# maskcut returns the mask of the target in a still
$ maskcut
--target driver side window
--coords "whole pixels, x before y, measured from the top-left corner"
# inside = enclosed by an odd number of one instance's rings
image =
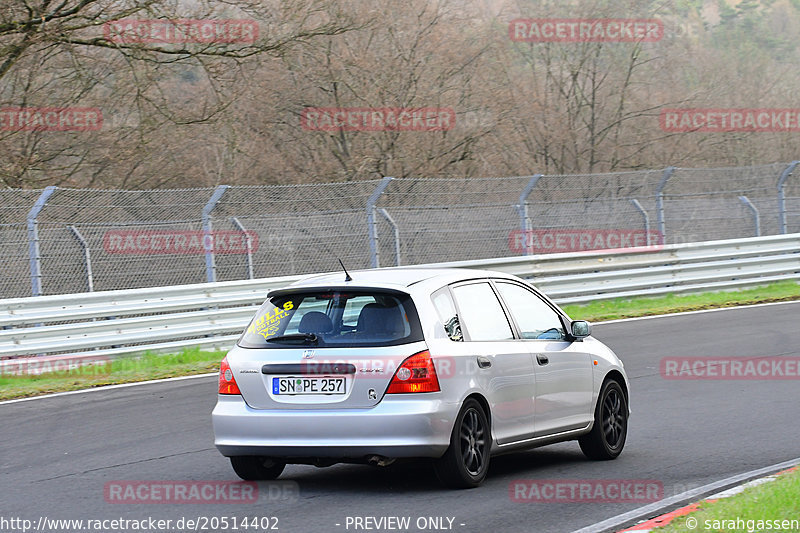
[[[522,339],[537,339],[564,340],[566,337],[563,325],[557,313],[546,303],[532,292],[519,285],[500,281],[495,281],[496,285],[502,297],[519,327]]]

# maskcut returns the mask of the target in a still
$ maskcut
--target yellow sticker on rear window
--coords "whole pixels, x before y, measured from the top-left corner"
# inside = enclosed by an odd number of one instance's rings
[[[276,307],[271,311],[265,313],[253,321],[246,331],[251,334],[257,334],[263,336],[265,339],[276,334],[279,328],[279,324],[281,320],[289,315],[289,311],[293,308],[293,301],[287,301],[280,307]]]

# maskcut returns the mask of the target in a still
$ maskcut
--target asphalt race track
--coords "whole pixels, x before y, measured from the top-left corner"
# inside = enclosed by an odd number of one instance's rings
[[[451,529],[466,532],[570,532],[647,503],[513,502],[509,490],[516,479],[569,480],[598,479],[651,480],[662,483],[665,497],[739,473],[800,457],[800,383],[796,380],[664,380],[659,373],[659,361],[665,356],[800,356],[800,306],[800,302],[597,325],[593,334],[611,346],[623,359],[632,382],[632,418],[625,452],[614,462],[586,461],[575,442],[494,458],[486,484],[473,491],[442,490],[426,462],[396,464],[386,468],[342,464],[322,469],[311,466],[288,466],[278,483],[261,485],[257,503],[213,504],[108,504],[104,496],[105,483],[121,480],[235,480],[228,461],[214,449],[209,415],[216,400],[216,378],[204,378],[131,387],[0,405],[0,518],[47,519],[170,519],[206,517],[276,517],[281,532],[322,532],[355,531],[353,517],[410,517],[410,531]],[[445,517],[439,527],[416,528],[418,518]]]

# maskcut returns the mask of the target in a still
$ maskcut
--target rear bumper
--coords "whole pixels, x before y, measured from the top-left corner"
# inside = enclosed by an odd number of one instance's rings
[[[212,416],[216,447],[224,456],[253,455],[300,458],[305,457],[348,458],[359,459],[369,455],[379,455],[392,458],[415,457],[441,457],[449,445],[451,431],[459,408],[459,404],[448,404],[427,394],[386,397],[374,407],[357,409],[271,410],[251,409],[240,396],[220,395]]]

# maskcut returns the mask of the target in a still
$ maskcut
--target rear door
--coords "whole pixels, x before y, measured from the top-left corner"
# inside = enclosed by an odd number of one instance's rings
[[[347,288],[297,292],[282,292],[270,297],[257,314],[240,339],[236,348],[228,354],[228,360],[246,404],[256,409],[362,408],[373,406],[380,402],[398,366],[408,357],[426,349],[415,307],[409,295],[395,291]]]
[[[485,280],[452,285],[451,289],[455,300],[458,319],[465,341],[453,343],[453,350],[458,352],[460,357],[472,357],[476,359],[476,380],[485,392],[491,407],[493,433],[498,442],[503,443],[532,436],[534,429],[534,404],[535,376],[530,354],[525,346],[515,340],[510,323],[489,281]]]

